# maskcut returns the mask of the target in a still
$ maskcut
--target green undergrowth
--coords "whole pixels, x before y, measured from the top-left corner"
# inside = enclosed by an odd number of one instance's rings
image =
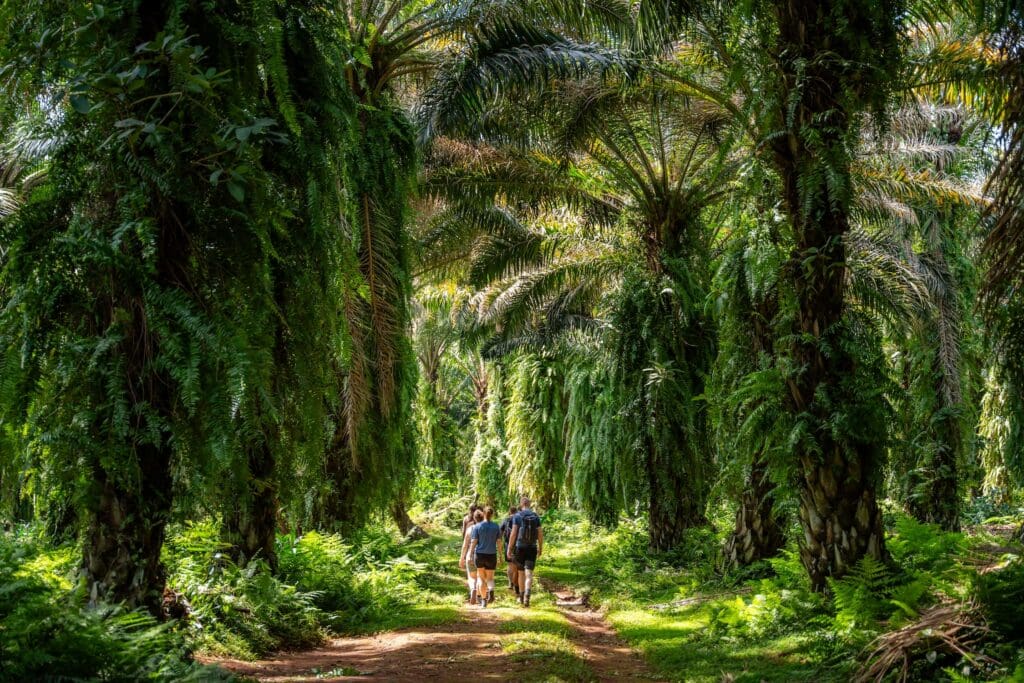
[[[981,529],[948,534],[893,512],[886,514],[891,565],[863,561],[844,579],[831,582],[829,596],[811,593],[794,547],[762,565],[724,574],[714,568],[721,538],[706,531],[692,533],[681,552],[651,555],[642,521],[623,520],[614,531],[592,526],[576,513],[556,511],[545,515],[546,543],[537,574],[587,595],[626,641],[644,655],[658,676],[675,681],[846,681],[872,662],[879,641],[912,627],[945,605],[962,605],[966,611],[956,618],[978,625],[966,658],[939,645],[927,630],[905,641],[911,681],[1024,680],[1024,617],[1024,565],[1019,544]],[[74,578],[81,551],[72,545],[49,546],[34,526],[0,534],[0,680],[33,680],[45,675],[89,680],[117,678],[165,680],[215,679],[223,674],[192,662],[192,652],[252,659],[276,650],[314,647],[331,634],[364,633],[412,627],[434,627],[473,616],[464,606],[465,584],[457,565],[460,542],[457,530],[432,527],[430,539],[408,543],[388,529],[372,527],[347,537],[316,533],[278,537],[278,573],[274,574],[259,559],[241,568],[231,561],[212,521],[171,529],[164,553],[169,589],[176,593],[185,617],[160,624],[147,615],[111,607],[89,608]],[[575,641],[574,629],[546,591],[537,585],[529,611],[517,606],[499,568],[496,604],[490,609],[499,618],[500,646],[511,672],[523,673],[529,680],[574,682],[595,680]],[[716,520],[717,529],[727,529],[727,520]]]
[[[259,557],[242,567],[232,561],[213,521],[171,528],[164,550],[169,592],[175,597],[174,618],[162,623],[141,612],[128,612],[112,606],[86,608],[86,597],[74,583],[81,550],[70,544],[53,546],[45,542],[38,527],[26,526],[0,535],[0,680],[30,680],[44,674],[80,679],[103,679],[130,674],[130,679],[186,680],[195,675],[213,681],[222,674],[191,662],[192,653],[253,660],[279,650],[316,647],[329,636],[442,624],[458,619],[461,582],[445,561],[458,551],[454,532],[411,543],[403,543],[394,531],[374,526],[347,537],[311,532],[299,537],[281,535],[276,542],[279,567],[275,575]]]
[[[608,620],[625,640],[642,653],[661,676],[673,681],[846,681],[874,660],[871,656],[883,636],[913,625],[940,606],[952,604],[969,606],[969,617],[992,631],[979,631],[975,651],[991,660],[959,656],[936,644],[926,630],[907,645],[911,681],[1014,680],[1024,672],[1021,645],[1024,629],[1019,607],[1024,599],[1024,571],[1018,546],[978,531],[971,534],[946,533],[897,513],[888,516],[891,566],[864,560],[848,577],[831,583],[829,597],[811,592],[795,548],[787,548],[779,558],[733,573],[716,573],[714,558],[722,539],[704,530],[691,535],[684,551],[669,555],[648,553],[644,524],[626,519],[614,531],[592,526],[573,513],[558,512],[545,516],[548,540],[539,573],[589,595],[592,602],[606,608]],[[716,526],[727,529],[727,519]]]
[[[0,534],[0,681],[75,680],[126,680],[207,681],[225,680],[227,676],[215,668],[203,666],[191,661],[191,648],[183,634],[170,623],[160,623],[148,614],[110,606],[86,607],[86,595],[71,581],[79,555],[72,547],[50,548],[43,542],[36,529],[21,527]]]
[[[444,623],[456,618],[456,609],[444,586],[432,584],[431,576],[439,569],[436,545],[445,543],[443,538],[404,543],[389,529],[372,527],[343,539],[337,535],[309,532],[302,536],[280,535],[277,540],[278,571],[275,576],[258,558],[243,568],[231,562],[215,525],[210,521],[176,530],[167,544],[166,560],[170,570],[169,587],[182,593],[190,605],[186,627],[195,645],[206,654],[252,659],[283,649],[298,649],[316,646],[330,635],[376,632],[408,626]]]

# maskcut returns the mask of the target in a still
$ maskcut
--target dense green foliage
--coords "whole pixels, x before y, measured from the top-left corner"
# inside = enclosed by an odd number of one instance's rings
[[[701,656],[749,642],[783,649],[784,677],[967,679],[1010,675],[1020,661],[1020,620],[1006,605],[1020,602],[1024,485],[1024,67],[1024,10],[1013,0],[720,1],[596,0],[112,0],[108,3],[0,0],[0,593],[0,677],[183,678],[221,675],[193,663],[192,652],[255,658],[283,648],[313,647],[331,634],[453,618],[454,592],[437,567],[470,500],[504,507],[525,493],[549,516],[557,575],[606,603],[622,633],[676,679]],[[556,628],[551,652],[577,679],[588,676]],[[512,656],[537,634],[507,644]]]

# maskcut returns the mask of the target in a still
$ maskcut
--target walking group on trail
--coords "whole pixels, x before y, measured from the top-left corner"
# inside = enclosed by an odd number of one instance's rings
[[[493,521],[495,512],[492,506],[478,507],[475,503],[470,506],[469,514],[464,517],[462,527],[462,544],[459,567],[466,570],[470,603],[485,607],[494,601],[495,580],[494,576],[500,556],[506,561],[509,588],[515,592],[518,602],[525,607],[529,607],[535,565],[543,550],[543,530],[540,516],[531,508],[531,501],[525,496],[520,499],[519,507],[510,507],[508,515],[500,525]]]

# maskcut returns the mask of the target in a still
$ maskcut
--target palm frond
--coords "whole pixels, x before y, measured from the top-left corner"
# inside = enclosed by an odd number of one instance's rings
[[[508,19],[480,26],[472,37],[472,44],[461,57],[454,60],[440,72],[424,94],[419,116],[424,139],[473,130],[490,104],[499,97],[513,99],[518,96],[537,95],[556,79],[577,79],[590,75],[601,77],[613,72],[621,72],[629,62],[620,53],[595,43],[577,43],[559,34],[529,23]]]
[[[928,310],[930,303],[927,283],[923,280],[920,269],[914,267],[915,257],[907,245],[888,240],[878,235],[872,235],[862,229],[850,230],[846,240],[849,286],[850,294],[859,305],[884,317],[897,327],[924,314]]]
[[[989,188],[994,194],[993,209],[994,225],[984,244],[984,253],[989,265],[986,287],[986,298],[992,303],[1018,294],[1024,286],[1024,13],[1018,8],[1015,14],[1008,15],[1001,48],[1002,64],[998,77],[1008,94],[999,112],[1004,125],[1002,140],[1004,150],[989,183]]]

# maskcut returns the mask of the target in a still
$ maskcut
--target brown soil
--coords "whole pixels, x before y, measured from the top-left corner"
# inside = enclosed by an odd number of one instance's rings
[[[373,680],[402,682],[488,680],[501,681],[534,681],[530,661],[517,660],[504,654],[499,641],[504,634],[500,627],[505,610],[466,608],[463,621],[447,625],[409,628],[370,636],[333,639],[323,648],[310,651],[279,653],[276,658],[252,662],[233,660],[208,660],[238,675],[268,682],[315,681],[360,681]],[[547,588],[556,595],[558,606],[574,628],[571,638],[597,681],[649,682],[657,679],[643,660],[618,637],[599,612],[589,609],[585,599],[547,583]]]

